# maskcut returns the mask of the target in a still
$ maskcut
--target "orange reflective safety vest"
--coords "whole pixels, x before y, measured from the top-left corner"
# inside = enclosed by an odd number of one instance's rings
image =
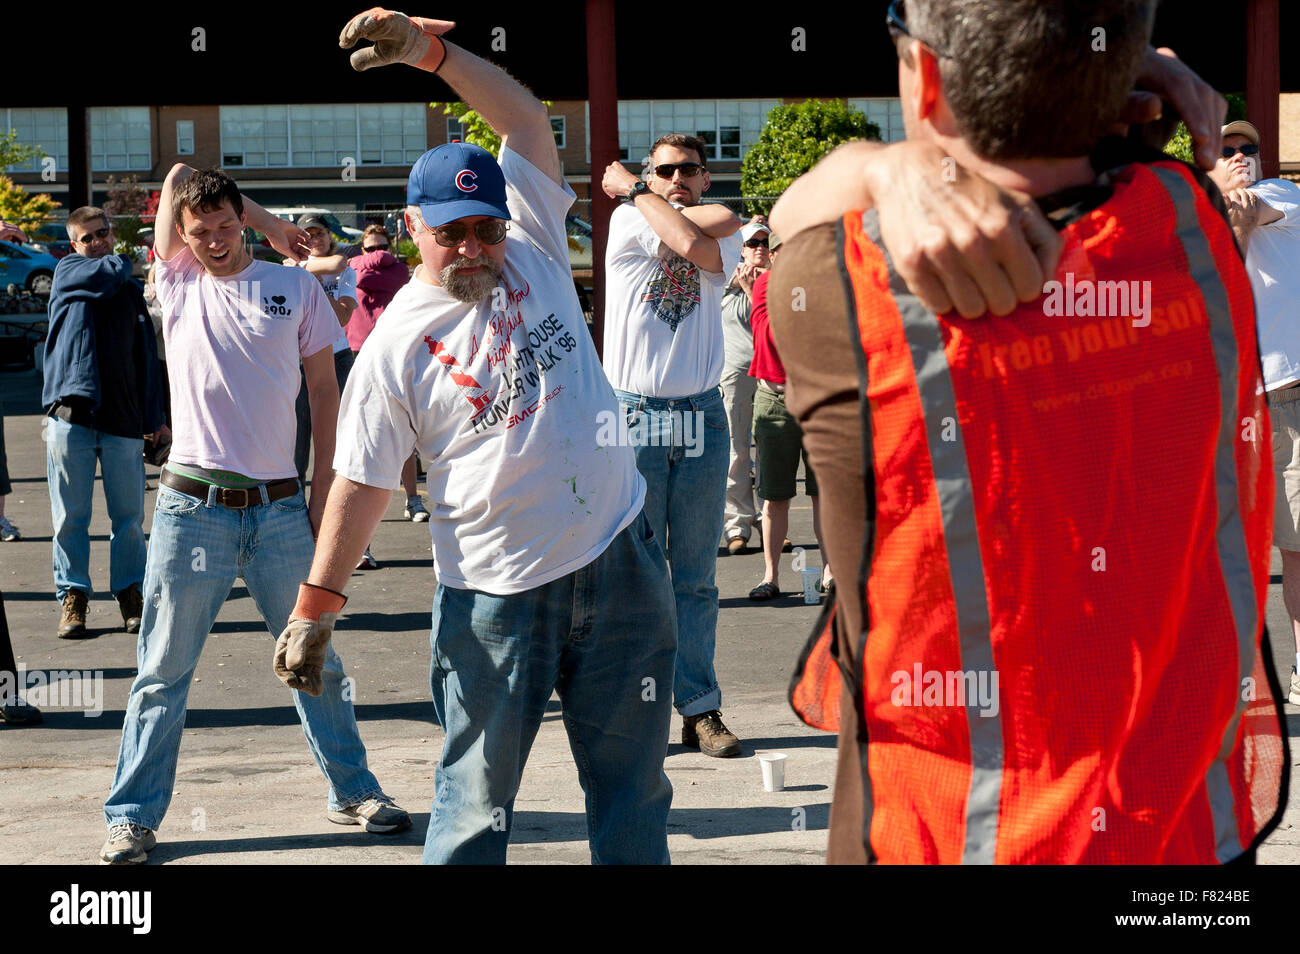
[[[838,730],[841,691],[853,691],[867,740],[867,814],[871,851],[881,863],[1213,863],[1231,860],[1257,844],[1280,818],[1289,760],[1264,622],[1274,503],[1270,440],[1250,285],[1227,226],[1185,167],[1163,163],[1127,165],[1100,180],[1114,188],[1109,200],[1064,227],[1065,252],[1045,296],[1004,318],[935,316],[905,289],[881,244],[874,214],[851,213],[842,221],[842,263],[863,352],[862,408],[868,444],[864,565],[867,613],[853,669],[837,670],[833,607],[815,631],[790,688],[793,707],[812,726]]]

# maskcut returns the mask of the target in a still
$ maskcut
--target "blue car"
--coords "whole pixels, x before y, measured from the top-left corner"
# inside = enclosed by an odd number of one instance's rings
[[[5,241],[0,241],[0,289],[12,283],[24,287],[35,295],[49,297],[52,285],[52,280],[57,261],[54,256],[25,249],[18,245]]]

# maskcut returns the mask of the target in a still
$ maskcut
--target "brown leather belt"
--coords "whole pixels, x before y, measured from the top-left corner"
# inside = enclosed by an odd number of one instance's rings
[[[246,488],[217,488],[216,503],[231,509],[244,509],[248,507],[263,505],[259,488],[265,485],[268,501],[272,502],[292,496],[298,492],[298,482],[296,478],[288,478]],[[160,477],[161,484],[185,494],[206,501],[208,497],[210,485],[164,469]]]

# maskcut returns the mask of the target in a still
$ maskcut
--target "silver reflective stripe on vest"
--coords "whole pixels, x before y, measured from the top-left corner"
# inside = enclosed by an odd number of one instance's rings
[[[1237,635],[1240,686],[1251,676],[1255,662],[1258,625],[1256,597],[1237,492],[1238,480],[1236,465],[1238,352],[1234,328],[1225,289],[1196,214],[1192,187],[1177,172],[1152,166],[1151,170],[1168,192],[1176,210],[1176,229],[1186,257],[1190,276],[1200,290],[1209,314],[1210,339],[1217,367],[1222,411],[1216,448],[1215,479],[1217,503],[1216,544]],[[1236,707],[1224,734],[1218,756],[1207,772],[1206,781],[1215,832],[1216,854],[1221,863],[1242,855],[1233,791],[1229,782],[1226,761],[1232,751],[1246,703],[1244,690],[1236,693]]]
[[[961,666],[967,672],[984,673],[990,684],[996,687],[987,598],[973,502],[973,491],[955,401],[955,394],[937,318],[910,292],[895,271],[882,242],[875,214],[871,211],[862,216],[865,233],[881,250],[890,272],[891,292],[899,310],[914,365],[941,514],[958,625]],[[1003,742],[1000,716],[983,714],[977,700],[967,699],[966,711],[972,760],[972,770],[967,805],[963,864],[991,864],[995,862],[1003,762]],[[945,432],[956,439],[943,440]]]

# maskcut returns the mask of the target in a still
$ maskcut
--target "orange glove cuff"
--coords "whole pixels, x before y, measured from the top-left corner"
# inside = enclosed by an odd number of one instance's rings
[[[411,21],[430,39],[430,46],[424,57],[417,63],[416,67],[433,73],[437,72],[445,58],[446,52],[445,46],[439,35],[430,31],[425,25],[421,17],[410,17]]]
[[[290,618],[318,621],[323,613],[331,612],[336,613],[340,612],[348,600],[344,595],[320,586],[304,582],[300,586],[296,604]]]

